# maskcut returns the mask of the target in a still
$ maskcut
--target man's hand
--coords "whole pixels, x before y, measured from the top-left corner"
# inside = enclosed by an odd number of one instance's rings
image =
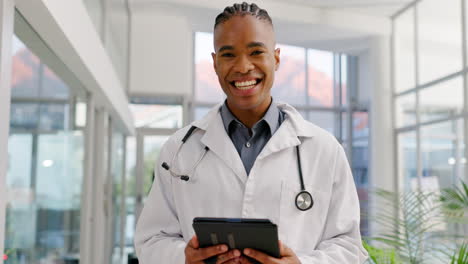
[[[258,261],[263,264],[300,264],[300,261],[293,251],[279,240],[280,257],[279,259],[270,256],[262,252],[256,250],[250,249],[244,249],[244,253],[245,255]],[[246,258],[242,257],[240,263],[245,264],[251,264]]]
[[[186,264],[204,264],[204,260],[217,255],[217,260],[216,264],[230,264],[239,263],[240,251],[235,249],[235,250],[228,251],[228,247],[225,245],[218,245],[204,248],[200,248],[198,240],[195,235],[189,242],[185,248],[185,252]]]

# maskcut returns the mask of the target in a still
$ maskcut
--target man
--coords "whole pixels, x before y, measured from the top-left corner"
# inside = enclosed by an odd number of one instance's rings
[[[171,137],[162,149],[157,167],[158,173],[138,223],[135,239],[137,254],[141,264],[160,263],[203,263],[206,259],[217,256],[217,263],[250,263],[247,256],[262,263],[337,263],[363,263],[367,255],[361,244],[359,228],[359,205],[353,179],[343,150],[332,135],[306,121],[291,106],[274,102],[270,91],[274,81],[274,75],[280,64],[280,50],[275,48],[275,39],[272,21],[267,12],[254,4],[241,3],[228,7],[216,18],[214,30],[214,43],[213,64],[221,86],[228,99],[222,104],[217,106],[202,119],[194,122]],[[246,249],[242,252],[223,245],[201,248],[192,228],[193,217],[220,217],[267,218],[278,225],[280,256],[279,260],[253,249]],[[306,190],[312,196],[306,209],[297,203],[296,196]]]

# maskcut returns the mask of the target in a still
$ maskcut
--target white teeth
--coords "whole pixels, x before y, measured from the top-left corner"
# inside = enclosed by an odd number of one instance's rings
[[[248,89],[252,87],[249,87],[256,84],[256,80],[251,80],[253,81],[237,82],[234,83],[237,88],[242,89]]]

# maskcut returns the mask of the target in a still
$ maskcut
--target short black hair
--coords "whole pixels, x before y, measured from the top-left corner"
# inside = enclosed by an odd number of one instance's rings
[[[261,9],[255,3],[249,4],[245,2],[240,4],[236,3],[231,6],[226,7],[223,12],[218,15],[215,20],[214,28],[216,29],[218,25],[227,21],[236,15],[240,16],[251,15],[261,20],[265,20],[271,25],[273,26],[272,20],[268,13],[265,9]]]

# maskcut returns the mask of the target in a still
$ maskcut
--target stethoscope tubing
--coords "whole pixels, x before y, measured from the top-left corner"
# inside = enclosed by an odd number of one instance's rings
[[[198,127],[192,126],[186,133],[171,160],[171,165],[168,165],[165,161],[161,165],[164,169],[168,170],[171,175],[175,177],[179,178],[184,181],[188,181],[193,173],[197,167],[201,162],[206,155],[209,150],[207,146],[204,147],[204,151],[199,157],[187,174],[178,173],[172,169],[172,167],[182,147],[197,128]],[[301,191],[297,195],[295,199],[295,204],[298,209],[302,211],[306,211],[310,209],[314,205],[314,201],[312,195],[306,190],[303,177],[299,145],[296,146],[297,161],[299,178],[301,187]]]

